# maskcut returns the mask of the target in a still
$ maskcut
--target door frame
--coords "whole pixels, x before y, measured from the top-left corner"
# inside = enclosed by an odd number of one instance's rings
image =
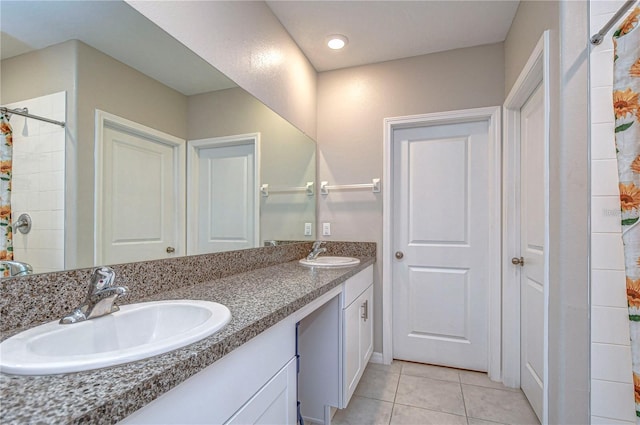
[[[543,424],[548,422],[548,322],[549,300],[549,176],[550,104],[550,62],[549,53],[550,31],[546,30],[543,34],[530,56],[504,103],[504,121],[503,168],[504,176],[503,197],[504,201],[503,220],[503,247],[504,253],[503,272],[503,382],[508,387],[520,387],[521,348],[520,335],[520,270],[512,265],[506,260],[520,251],[520,207],[519,203],[520,183],[520,110],[539,85],[543,84],[545,164],[544,177],[545,208],[544,239],[545,246],[544,255],[544,284],[545,288],[543,314]]]
[[[489,288],[488,329],[489,333],[488,350],[488,374],[491,379],[499,380],[501,376],[501,263],[500,258],[501,236],[501,222],[500,218],[501,204],[501,108],[497,106],[388,118],[384,118],[384,141],[383,154],[384,158],[383,181],[388,182],[382,187],[383,197],[383,268],[382,279],[383,363],[390,364],[393,359],[392,263],[393,223],[394,218],[392,189],[394,185],[393,176],[393,130],[400,128],[405,128],[420,125],[437,125],[485,121],[489,122],[488,145],[489,173],[493,186],[489,191],[489,216],[491,220],[488,248],[490,261],[489,268]]]
[[[186,255],[185,242],[186,197],[184,192],[185,184],[185,140],[141,124],[101,110],[95,109],[95,141],[94,162],[95,172],[94,191],[95,195],[94,202],[94,252],[93,256],[94,264],[101,264],[103,257],[103,206],[104,202],[102,189],[104,181],[103,165],[104,151],[104,128],[108,126],[145,137],[172,147],[174,151],[174,179],[177,183],[176,193],[174,193],[175,199],[179,201],[175,206],[176,220],[174,225],[177,238],[174,256]],[[180,189],[184,190],[180,197]]]
[[[196,193],[197,195],[198,174],[197,151],[204,148],[216,148],[249,144],[253,144],[254,148],[254,239],[257,245],[260,246],[260,163],[261,141],[261,132],[251,133],[192,140],[187,141],[187,226],[186,230],[187,250],[187,255],[191,255],[197,252],[197,240],[192,236],[197,229],[197,218],[198,206]]]

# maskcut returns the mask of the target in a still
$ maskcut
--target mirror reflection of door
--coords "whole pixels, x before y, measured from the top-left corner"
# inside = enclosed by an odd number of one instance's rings
[[[138,12],[126,2],[116,1],[90,2],[2,1],[2,80],[0,86],[2,106],[28,107],[35,114],[51,118],[60,112],[59,120],[67,122],[61,134],[68,153],[60,158],[65,164],[55,211],[55,228],[52,237],[36,237],[35,227],[27,239],[37,239],[41,244],[28,243],[29,250],[40,249],[42,262],[23,256],[39,272],[88,267],[109,263],[104,259],[97,260],[95,235],[102,236],[95,228],[94,202],[96,187],[94,182],[97,152],[92,142],[96,136],[95,111],[100,109],[178,137],[184,141],[259,132],[261,138],[260,179],[274,186],[297,187],[315,179],[315,142]],[[258,198],[256,215],[263,231],[257,245],[263,240],[296,241],[310,239],[304,233],[304,223],[315,223],[316,198],[301,193]],[[66,107],[41,110],[23,100],[66,91]],[[34,152],[47,155],[54,152],[41,149],[29,152],[22,164],[14,163],[14,174],[37,169],[49,173],[52,169],[36,164]],[[169,255],[165,250],[172,244],[160,248],[154,260],[177,256],[179,251]],[[14,138],[22,133],[24,126],[14,115]],[[29,138],[35,137],[36,123],[29,120]],[[122,258],[118,261],[140,261],[135,249],[131,258]],[[42,199],[39,195],[22,202],[29,205]],[[45,221],[36,214],[33,226],[40,226]],[[40,42],[27,45],[19,40],[31,40],[36,37]],[[43,182],[50,185],[59,180],[44,177]],[[43,147],[48,150],[52,143],[48,138]],[[20,212],[32,212],[19,206]],[[182,228],[183,241],[187,230]],[[141,50],[150,54],[140,55]]]
[[[97,169],[96,190],[96,262],[109,264],[171,257],[184,254],[184,186],[183,179],[185,142],[180,139],[114,116],[101,120],[106,114],[98,112],[98,128],[102,128],[102,140],[97,143],[102,153]]]
[[[250,134],[190,141],[188,151],[188,225],[187,236],[188,254],[200,254],[258,247],[259,243],[259,204],[258,200],[259,154],[259,134]]]

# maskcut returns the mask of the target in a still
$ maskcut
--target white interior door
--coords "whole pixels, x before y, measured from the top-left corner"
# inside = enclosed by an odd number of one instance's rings
[[[185,206],[184,185],[184,142],[167,135],[164,139],[157,134],[144,134],[139,131],[141,126],[134,128],[116,125],[106,122],[103,127],[101,145],[102,150],[101,167],[102,174],[97,177],[96,232],[96,262],[108,264],[164,258],[184,254],[184,210]]]
[[[520,277],[521,315],[521,387],[540,420],[542,420],[543,392],[544,340],[544,328],[545,270],[545,179],[544,110],[542,85],[540,85],[522,107],[520,117],[520,211],[521,215],[520,240],[520,254],[523,260]]]
[[[226,137],[223,144],[213,138],[203,141],[191,142],[190,161],[192,168],[190,172],[189,196],[190,220],[188,235],[189,254],[198,254],[258,247],[258,221],[257,200],[258,196],[256,146],[255,140],[240,137],[233,143]]]
[[[484,371],[488,369],[489,276],[491,260],[487,246],[492,226],[490,214],[490,191],[495,191],[489,148],[489,121],[461,123],[394,129],[392,138],[393,146],[393,250],[397,251],[392,270],[393,302],[393,358]]]

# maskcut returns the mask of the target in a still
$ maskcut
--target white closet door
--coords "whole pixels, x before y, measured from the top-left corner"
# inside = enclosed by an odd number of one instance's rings
[[[393,356],[398,359],[484,371],[488,370],[488,323],[490,260],[487,248],[491,224],[489,196],[491,185],[489,165],[488,136],[489,126],[487,121],[427,126],[419,126],[394,130],[394,170],[393,209],[395,216],[393,235],[393,250],[397,253],[393,265]]]
[[[545,179],[544,110],[542,85],[540,85],[521,109],[521,147],[520,175],[521,241],[521,256],[525,259],[520,277],[521,311],[521,385],[523,391],[540,420],[542,420],[544,373],[544,315],[545,283]]]
[[[190,205],[195,209],[195,215],[190,215],[195,220],[196,226],[190,225],[189,246],[195,249],[189,254],[199,254],[257,247],[257,213],[256,156],[254,143],[214,146],[212,145],[201,147],[192,151],[196,157],[190,160],[195,167],[191,172],[194,185],[190,186]]]
[[[108,264],[166,258],[184,254],[184,224],[181,212],[185,207],[183,175],[185,167],[183,156],[179,151],[185,147],[167,141],[145,136],[125,128],[105,125],[103,130],[102,147],[102,176],[97,180],[102,183],[98,190],[98,203],[100,222],[97,226],[101,231],[96,259],[98,263]]]

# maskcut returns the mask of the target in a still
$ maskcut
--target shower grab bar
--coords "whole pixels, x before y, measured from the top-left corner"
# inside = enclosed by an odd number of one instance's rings
[[[321,182],[320,191],[321,195],[328,195],[329,191],[332,190],[358,189],[371,188],[373,193],[379,193],[381,189],[380,188],[381,183],[379,178],[376,179],[372,179],[372,183],[360,184],[333,185],[328,185],[328,182],[326,181]]]
[[[636,0],[627,0],[623,5],[608,22],[604,25],[600,31],[593,35],[590,39],[591,44],[595,45],[599,45],[603,41],[604,37],[608,32],[625,13],[638,1]]]
[[[268,197],[270,193],[279,193],[294,192],[305,191],[308,196],[313,196],[314,192],[314,182],[307,182],[305,186],[295,187],[270,187],[269,184],[261,184],[260,191],[263,197]]]

